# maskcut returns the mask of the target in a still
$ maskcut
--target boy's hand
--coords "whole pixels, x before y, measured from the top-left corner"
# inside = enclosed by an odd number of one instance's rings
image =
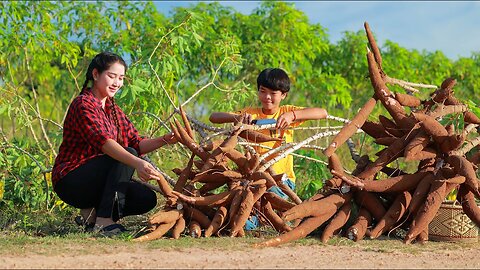
[[[243,113],[245,114],[239,115],[239,117],[236,117],[236,119],[235,124],[239,122],[240,119],[242,121],[242,123],[247,124],[251,124],[252,120],[252,115],[247,113]]]
[[[294,121],[295,117],[294,113],[290,111],[290,112],[283,113],[277,120],[276,128],[279,129],[284,129],[286,128]]]

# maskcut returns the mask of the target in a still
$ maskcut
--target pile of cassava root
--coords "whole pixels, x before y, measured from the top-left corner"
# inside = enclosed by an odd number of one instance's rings
[[[255,142],[275,140],[256,131],[254,126],[237,124],[230,130],[225,140],[199,145],[194,140],[194,134],[184,113],[180,107],[185,128],[177,121],[172,125],[172,129],[179,142],[192,151],[191,159],[185,168],[174,170],[179,176],[173,190],[165,179],[158,181],[161,191],[168,200],[164,209],[150,218],[151,232],[136,239],[140,241],[158,239],[170,230],[173,238],[178,238],[188,225],[190,235],[198,237],[215,235],[244,236],[243,226],[251,214],[257,215],[264,224],[269,224],[280,233],[277,237],[258,243],[256,247],[275,246],[304,237],[316,229],[322,227],[321,241],[326,242],[334,235],[341,234],[355,241],[361,240],[366,236],[374,238],[400,227],[406,230],[405,243],[428,241],[428,227],[447,195],[453,190],[458,189],[457,198],[467,216],[480,227],[480,210],[475,201],[480,198],[479,183],[475,172],[480,161],[478,146],[480,139],[478,134],[480,119],[454,97],[453,88],[457,82],[449,77],[424,101],[413,96],[414,87],[433,88],[428,85],[411,83],[388,77],[383,70],[380,52],[367,23],[365,27],[370,48],[367,53],[369,73],[374,93],[354,118],[341,129],[323,153],[328,157],[328,168],[333,176],[316,195],[303,202],[282,181],[282,175],[276,175],[269,169],[273,163],[313,140],[319,138],[318,134],[294,146],[287,144],[260,156],[250,147],[246,147],[245,155],[234,148],[240,140]],[[375,143],[386,146],[372,162],[367,155],[354,157],[357,165],[352,174],[346,173],[335,151],[360,129],[375,139]],[[404,162],[418,162],[417,172],[409,173],[386,166],[399,158]],[[385,108],[391,118],[380,114],[378,123],[367,120],[377,103]],[[462,118],[464,126],[456,130],[452,124],[443,125],[440,120],[445,116]],[[290,197],[291,203],[266,190],[273,186],[278,186]],[[386,84],[396,84],[401,86],[410,94],[392,93]],[[210,192],[226,184],[226,191],[215,195]],[[376,179],[382,171],[388,178]],[[194,183],[205,183],[197,190]],[[347,228],[346,222],[353,219],[353,224]]]
[[[279,232],[286,232],[292,229],[277,215],[303,201],[282,181],[283,175],[276,175],[271,173],[270,166],[280,159],[286,156],[287,152],[275,156],[275,152],[282,147],[275,149],[260,157],[252,147],[247,147],[245,154],[235,149],[239,141],[239,137],[251,142],[258,143],[269,141],[277,141],[281,143],[281,139],[269,137],[257,131],[258,127],[244,124],[240,122],[228,130],[226,139],[213,141],[200,145],[194,141],[195,135],[187,117],[180,106],[180,111],[185,127],[176,120],[171,124],[171,128],[177,140],[193,152],[185,169],[174,169],[175,173],[179,176],[172,189],[168,181],[162,177],[158,182],[161,192],[167,200],[164,209],[149,218],[150,232],[135,239],[135,241],[144,241],[156,239],[163,236],[170,230],[173,238],[178,238],[188,225],[188,231],[191,236],[196,237],[204,236],[209,237],[213,235],[228,235],[232,237],[240,237],[245,235],[244,226],[251,213],[258,215],[261,220],[272,226]],[[290,202],[271,192],[266,192],[271,186],[278,186],[294,203]],[[211,192],[221,187],[226,187],[225,191],[215,194]],[[195,188],[195,183],[204,184],[199,188]],[[234,163],[235,169],[230,168]]]
[[[273,246],[306,236],[321,225],[325,225],[320,239],[325,243],[344,226],[352,213],[352,204],[356,204],[359,210],[353,224],[343,232],[348,238],[357,241],[365,237],[376,238],[394,228],[400,226],[408,230],[404,239],[405,243],[428,241],[428,225],[433,219],[445,197],[454,189],[458,189],[457,197],[465,212],[476,224],[480,226],[480,211],[475,202],[475,197],[480,198],[475,170],[479,160],[478,152],[469,160],[464,156],[480,142],[478,134],[472,139],[466,141],[470,132],[475,131],[480,123],[479,119],[454,97],[453,90],[456,80],[448,78],[432,94],[430,99],[422,101],[412,95],[390,92],[385,83],[396,83],[411,91],[413,85],[422,86],[390,78],[382,71],[382,58],[367,23],[364,23],[371,51],[368,50],[367,57],[370,79],[375,92],[350,123],[344,126],[324,152],[329,159],[329,168],[334,177],[326,182],[327,190],[288,210],[282,215],[283,221],[301,217],[302,221],[296,228],[280,236],[258,244],[257,246]],[[375,139],[375,143],[387,146],[377,154],[378,158],[372,163],[367,155],[357,159],[357,166],[351,175],[346,174],[335,152],[359,128]],[[407,173],[386,166],[399,158],[404,158],[404,162],[415,161],[419,162],[417,172]],[[465,124],[463,130],[455,131],[452,125],[443,126],[438,119],[450,114],[457,114],[462,117]],[[378,100],[393,119],[380,115],[378,123],[367,121]],[[373,180],[379,171],[386,173],[390,178]]]

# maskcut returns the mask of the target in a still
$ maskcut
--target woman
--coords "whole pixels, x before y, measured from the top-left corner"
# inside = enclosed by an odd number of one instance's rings
[[[71,103],[64,123],[63,140],[54,164],[52,179],[54,190],[62,200],[68,204],[81,209],[80,213],[87,229],[92,229],[110,236],[127,230],[121,225],[116,223],[121,217],[146,213],[155,207],[157,202],[155,193],[140,183],[130,180],[135,169],[140,180],[146,181],[159,179],[160,174],[152,165],[137,156],[153,151],[166,144],[177,143],[172,133],[154,139],[142,138],[121,109],[115,104],[114,96],[122,86],[127,68],[125,61],[118,55],[107,52],[102,52],[94,57],[89,66],[86,75],[86,79],[81,92]],[[94,82],[91,87],[87,87],[90,81]]]

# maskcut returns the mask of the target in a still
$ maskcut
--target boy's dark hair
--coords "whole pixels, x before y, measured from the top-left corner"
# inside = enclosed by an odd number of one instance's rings
[[[279,68],[266,68],[258,75],[257,80],[257,90],[259,90],[261,86],[277,91],[281,91],[283,93],[289,92],[290,88],[290,80],[286,72]]]

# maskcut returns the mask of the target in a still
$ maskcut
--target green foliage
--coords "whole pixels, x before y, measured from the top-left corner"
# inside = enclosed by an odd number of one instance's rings
[[[2,165],[2,173],[0,176],[0,180],[3,184],[3,194],[1,204],[11,209],[18,205],[24,205],[26,209],[38,209],[43,207],[49,198],[50,187],[46,177],[45,164],[38,163],[41,158],[40,154],[35,154],[28,141],[14,142],[14,148],[3,148],[0,157],[0,162]],[[31,155],[24,154],[30,151]],[[23,148],[23,152],[18,150]]]
[[[297,157],[295,160],[295,173],[297,177],[296,185],[297,183],[296,192],[301,199],[306,199],[311,197],[316,194],[318,190],[322,188],[326,180],[332,177],[326,165],[313,161],[305,159],[301,159]],[[317,159],[321,159],[321,157],[317,156],[313,151],[305,150],[298,150],[298,154],[309,157]]]
[[[475,102],[471,100],[467,100],[466,102],[465,100],[465,104],[468,106],[469,110],[473,112],[473,113],[479,117],[480,117],[480,105],[475,103]]]
[[[332,113],[340,115],[344,113],[345,109],[350,107],[359,108],[366,102],[371,95],[361,95],[365,92],[372,88],[368,76],[368,68],[366,58],[366,53],[365,48],[367,43],[367,39],[364,31],[353,32],[347,31],[339,42],[331,47],[328,53],[325,57],[326,61],[322,73],[327,74],[322,76],[327,78],[332,77],[336,78],[333,84],[325,85],[329,91],[327,96],[323,91],[322,95],[324,99],[331,99],[324,102],[328,102],[329,109]],[[335,95],[340,97],[338,100],[331,98],[331,92],[336,92]],[[337,104],[343,105],[335,108]],[[320,82],[324,81],[321,77]],[[326,89],[323,86],[321,90]]]
[[[148,136],[158,136],[168,131],[167,123],[162,123],[181,103],[190,115],[205,122],[212,111],[231,111],[247,106],[258,105],[256,94],[256,76],[265,67],[280,67],[287,71],[292,81],[292,89],[285,102],[301,106],[326,107],[330,114],[350,119],[373,93],[368,74],[366,58],[366,37],[363,31],[345,33],[335,45],[330,42],[326,29],[319,24],[310,23],[306,15],[295,8],[294,4],[276,1],[265,1],[248,16],[217,3],[196,2],[187,8],[177,8],[169,18],[158,12],[152,2],[132,1],[111,2],[93,1],[66,2],[62,1],[1,1],[0,52],[0,206],[2,210],[20,207],[31,210],[39,209],[53,211],[67,207],[55,195],[51,186],[49,173],[62,138],[62,123],[69,104],[83,87],[86,69],[92,57],[100,51],[107,50],[122,54],[129,65],[126,83],[116,99],[141,133]],[[439,52],[408,50],[391,41],[387,41],[381,50],[384,70],[389,76],[414,82],[439,85],[448,77],[457,78],[457,84],[454,89],[459,99],[466,101],[472,111],[480,116],[479,101],[480,52],[474,52],[471,57],[452,61]],[[329,176],[325,165],[295,157],[299,194],[306,199],[317,191]],[[183,167],[188,159],[188,153],[181,146],[171,146],[151,154],[155,163],[167,172],[174,167]],[[379,150],[366,139],[357,142],[367,154]],[[382,111],[378,107],[369,118],[375,121]],[[298,152],[319,159],[323,158],[309,151]],[[424,98],[431,93],[426,90],[414,95]],[[309,136],[314,131],[304,131],[299,137]],[[324,125],[324,121],[306,124]],[[404,91],[397,87],[392,87],[392,91]],[[455,119],[457,125],[464,119]]]

